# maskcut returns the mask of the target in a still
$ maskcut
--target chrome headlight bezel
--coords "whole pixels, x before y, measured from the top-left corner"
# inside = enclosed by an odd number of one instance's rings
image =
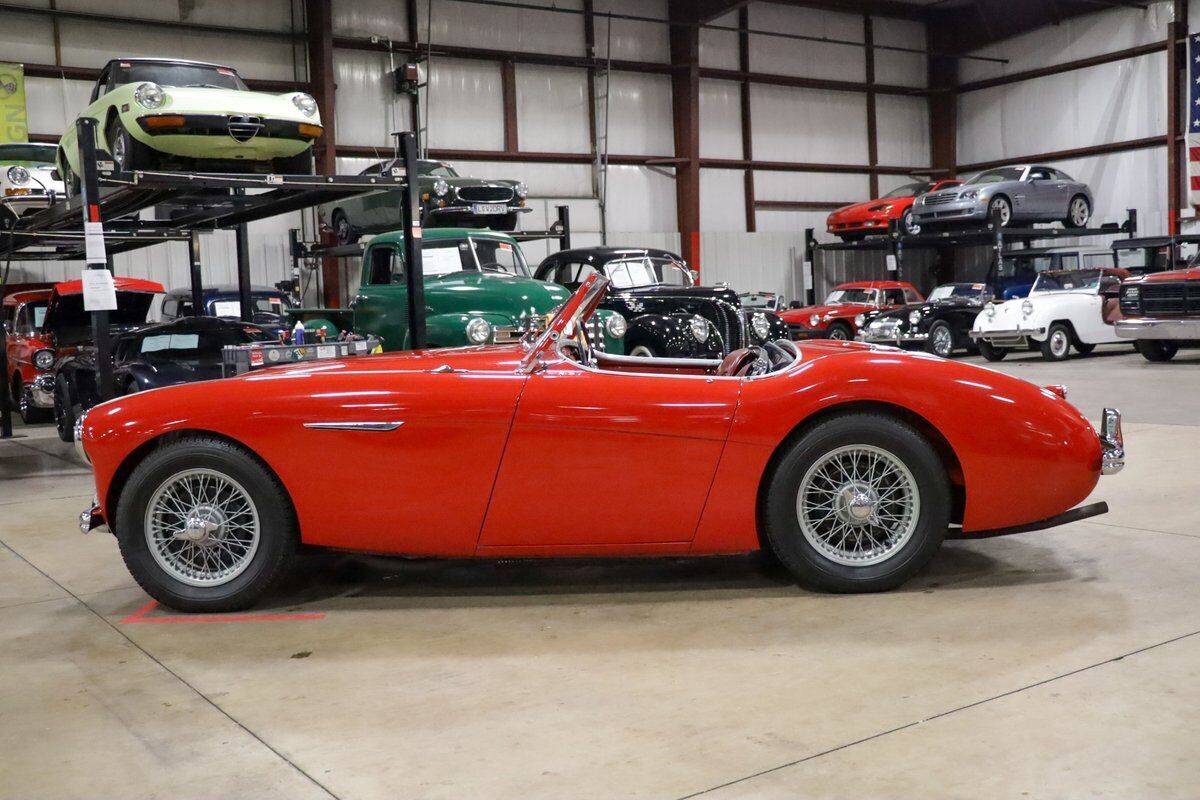
[[[476,345],[486,344],[491,340],[493,333],[493,326],[487,320],[480,317],[473,317],[465,324],[465,331],[468,341]]]
[[[523,182],[518,182],[514,187],[514,194],[520,199],[526,199],[528,195],[528,186]]]
[[[908,321],[910,326],[914,326],[918,325],[922,317],[922,314],[920,310],[914,310],[909,313],[908,317]]]
[[[137,103],[144,108],[151,110],[162,108],[166,103],[167,95],[164,89],[156,83],[150,82],[146,82],[139,85],[134,92],[134,98]]]
[[[40,370],[48,370],[53,367],[55,359],[54,351],[49,349],[40,349],[35,352],[32,359],[35,367]]]
[[[609,337],[616,339],[620,339],[627,333],[628,327],[627,322],[621,314],[614,312],[607,316],[604,322],[605,329]]]
[[[812,314],[809,318],[808,322],[810,327],[817,327],[820,323],[820,316],[816,314]]]
[[[995,317],[996,312],[994,304],[990,304],[984,307],[984,314],[990,319]]]
[[[708,320],[698,315],[694,315],[689,319],[688,326],[689,332],[694,339],[702,345],[709,339],[709,325]]]
[[[768,341],[771,331],[770,323],[765,313],[758,311],[751,314],[750,325],[751,330],[758,339],[763,342]]]
[[[449,183],[442,178],[438,178],[433,185],[433,193],[439,197],[444,197],[449,191]]]
[[[863,328],[866,322],[865,314],[860,313],[854,317],[854,323],[856,328]]]
[[[1024,316],[1028,316],[1032,314],[1034,310],[1033,304],[1028,299],[1024,299],[1021,304],[1021,311]]]
[[[7,177],[10,182],[16,186],[22,186],[28,183],[32,177],[29,172],[25,167],[18,165],[13,165],[7,171]]]
[[[299,93],[292,96],[292,103],[307,117],[311,118],[315,116],[318,110],[317,100],[307,93]]]

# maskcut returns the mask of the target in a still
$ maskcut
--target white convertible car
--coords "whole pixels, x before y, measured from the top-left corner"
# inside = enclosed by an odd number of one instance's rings
[[[1039,274],[1027,297],[987,305],[976,318],[970,335],[988,361],[1000,361],[1013,349],[1037,346],[1046,360],[1057,361],[1068,357],[1072,348],[1085,355],[1091,352],[1096,345],[1126,342],[1116,335],[1113,322],[1120,318],[1119,295],[1121,280],[1131,274],[1125,269],[1104,268],[1048,271]]]
[[[56,145],[30,143],[0,144],[0,229],[9,227],[16,218],[28,212],[44,208],[55,199],[60,200],[64,198],[64,183],[54,174],[56,150]]]

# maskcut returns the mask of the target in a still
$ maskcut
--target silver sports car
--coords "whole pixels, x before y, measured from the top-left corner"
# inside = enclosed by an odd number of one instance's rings
[[[1044,166],[1018,165],[990,169],[980,172],[960,186],[923,195],[913,205],[913,221],[915,225],[927,226],[972,221],[985,222],[995,213],[1003,227],[1017,222],[1029,223],[1061,221],[1066,228],[1085,228],[1092,214],[1093,200],[1090,188],[1059,170]]]

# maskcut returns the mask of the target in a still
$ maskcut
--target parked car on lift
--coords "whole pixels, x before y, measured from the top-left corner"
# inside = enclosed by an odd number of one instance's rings
[[[784,342],[736,351],[722,361],[634,358],[603,353],[581,335],[605,293],[606,279],[593,273],[530,346],[471,348],[290,365],[207,384],[178,386],[132,396],[82,418],[80,450],[93,466],[98,499],[79,516],[82,530],[111,527],[130,574],[153,598],[186,612],[232,612],[255,604],[280,581],[300,546],[437,558],[724,555],[767,549],[801,582],[829,591],[868,592],[898,588],[928,565],[946,537],[983,538],[1046,528],[1106,512],[1104,503],[1072,508],[1124,464],[1119,411],[1105,408],[1099,433],[1060,394],[978,366],[895,353],[884,359],[874,347]],[[329,476],[370,473],[370,501]],[[574,491],[569,510],[547,496]]]
[[[1071,246],[1067,247],[1018,249],[1005,251],[998,264],[992,263],[984,282],[992,289],[996,299],[1003,300],[1026,297],[1040,273],[1046,271],[1112,268],[1116,266],[1113,250],[1107,248]]]
[[[1040,272],[1028,297],[989,304],[977,316],[970,333],[971,338],[978,344],[981,354],[990,361],[1000,361],[1013,349],[1031,347],[1038,348],[1046,361],[1066,360],[1073,348],[1082,355],[1090,354],[1098,344],[1122,343],[1113,325],[1121,316],[1119,297],[1121,280],[1130,276],[1126,270],[1110,268]]]
[[[49,397],[37,379],[47,372],[54,364],[54,349],[52,340],[42,330],[51,292],[50,288],[11,293],[3,298],[3,323],[6,334],[6,351],[9,374],[5,376],[4,390],[9,391],[13,407],[18,410],[23,421],[28,424],[47,421],[49,413]]]
[[[426,313],[426,344],[429,348],[516,343],[545,324],[545,320],[570,294],[559,285],[534,279],[518,243],[508,234],[487,230],[435,228],[424,230],[421,247]],[[375,236],[366,246],[358,291],[349,309],[304,308],[287,310],[289,319],[301,319],[308,330],[347,331],[381,340],[384,351],[410,350],[407,281],[403,232],[396,231]],[[622,353],[625,320],[613,312],[603,312],[593,320],[592,340],[608,352]]]
[[[461,175],[448,163],[430,160],[419,160],[418,194],[422,227],[484,227],[506,231],[515,230],[520,215],[531,210],[525,207],[527,188],[522,181],[503,179],[481,179]],[[344,197],[321,207],[318,213],[334,233],[338,244],[348,244],[358,240],[362,234],[402,229],[401,204],[403,188]],[[367,167],[360,175],[386,174],[396,162],[384,161]]]
[[[1200,254],[1196,254],[1185,269],[1150,273],[1125,279],[1121,288],[1120,305],[1123,318],[1115,323],[1116,335],[1133,342],[1139,353],[1147,360],[1153,362],[1170,361],[1182,347],[1200,347],[1200,263]]]
[[[599,272],[610,281],[610,289],[599,308],[618,314],[626,321],[625,345],[628,355],[645,357],[720,358],[739,348],[787,337],[787,327],[773,311],[743,309],[737,294],[726,286],[698,287],[694,273],[679,255],[660,249],[595,247],[560,251],[549,256],[536,268],[535,277],[563,285],[574,292],[590,275]]]
[[[251,286],[252,322],[277,334],[288,327],[286,311],[294,306],[289,296],[276,288],[264,286]],[[205,288],[202,293],[204,316],[240,319],[241,311],[239,287],[234,284]],[[190,288],[177,288],[169,291],[163,298],[159,313],[161,321],[170,321],[194,316],[193,309],[192,292]]]
[[[876,199],[841,207],[830,214],[827,219],[827,229],[829,233],[837,235],[844,241],[855,241],[874,233],[887,234],[892,220],[899,220],[904,234],[915,235],[920,232],[920,226],[914,221],[913,203],[922,195],[961,185],[962,181],[956,180],[927,181],[923,180],[903,185]]]
[[[27,213],[45,208],[52,203],[65,197],[64,185],[55,172],[56,146],[51,144],[25,143],[0,143],[0,231],[10,228],[17,219]]]
[[[312,144],[324,133],[316,101],[304,92],[294,91],[278,94],[250,91],[234,69],[211,63],[159,58],[122,58],[109,61],[100,73],[87,106],[77,116],[96,120],[96,147],[109,156],[119,170],[190,169],[311,175],[313,171]],[[57,156],[58,170],[71,192],[76,189],[81,173],[77,129],[72,121],[60,140]]]
[[[780,315],[788,326],[790,339],[797,340],[824,338],[846,341],[854,338],[858,329],[856,323],[858,316],[873,311],[901,308],[921,303],[924,299],[912,284],[896,281],[860,281],[840,284],[831,291],[822,304],[816,306],[791,308]]]
[[[1019,222],[1028,224],[1059,221],[1067,228],[1086,228],[1095,206],[1090,188],[1059,170],[1042,165],[1015,165],[983,170],[958,187],[932,192],[919,198],[913,206],[913,223],[921,227],[954,224],[963,222],[986,225],[994,216],[1003,228]]]
[[[859,330],[858,339],[869,343],[890,344],[902,347],[918,347],[942,357],[948,357],[960,349],[971,351],[977,349],[969,335],[975,319],[983,306],[993,299],[992,291],[985,283],[950,283],[936,287],[921,304],[892,310],[867,312],[854,320]]]
[[[186,317],[168,322],[141,327],[118,335],[111,341],[115,396],[185,383],[217,379],[223,376],[223,347],[258,342],[278,341],[273,331],[241,321],[208,317]],[[66,442],[73,441],[75,420],[85,411],[100,402],[96,348],[88,346],[59,360],[54,369],[54,416],[59,437]]]
[[[11,376],[10,387],[26,421],[49,421],[53,407],[54,382],[52,368],[58,359],[92,343],[92,324],[90,315],[84,310],[82,280],[74,280],[55,284],[50,291],[40,326],[29,326],[29,322],[35,323],[39,312],[36,306],[31,309],[32,319],[27,318],[22,347],[30,354],[31,367]],[[150,306],[156,294],[164,290],[158,282],[118,277],[114,279],[118,308],[109,312],[110,332],[117,333],[145,323]]]

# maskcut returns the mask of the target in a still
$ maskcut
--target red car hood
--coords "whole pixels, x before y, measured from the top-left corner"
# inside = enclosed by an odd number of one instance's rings
[[[865,217],[875,213],[881,213],[886,206],[892,206],[891,216],[897,216],[913,204],[914,197],[902,198],[876,199],[860,203],[848,205],[840,208],[830,214],[830,219],[848,218],[852,219]]]
[[[779,314],[787,322],[806,322],[814,314],[824,317],[827,313],[839,318],[851,318],[868,311],[875,310],[875,306],[864,304],[836,304],[832,305],[820,305],[783,311]]]
[[[1183,280],[1200,280],[1200,267],[1194,267],[1188,269],[1151,273],[1127,282],[1147,283],[1180,281]]]

